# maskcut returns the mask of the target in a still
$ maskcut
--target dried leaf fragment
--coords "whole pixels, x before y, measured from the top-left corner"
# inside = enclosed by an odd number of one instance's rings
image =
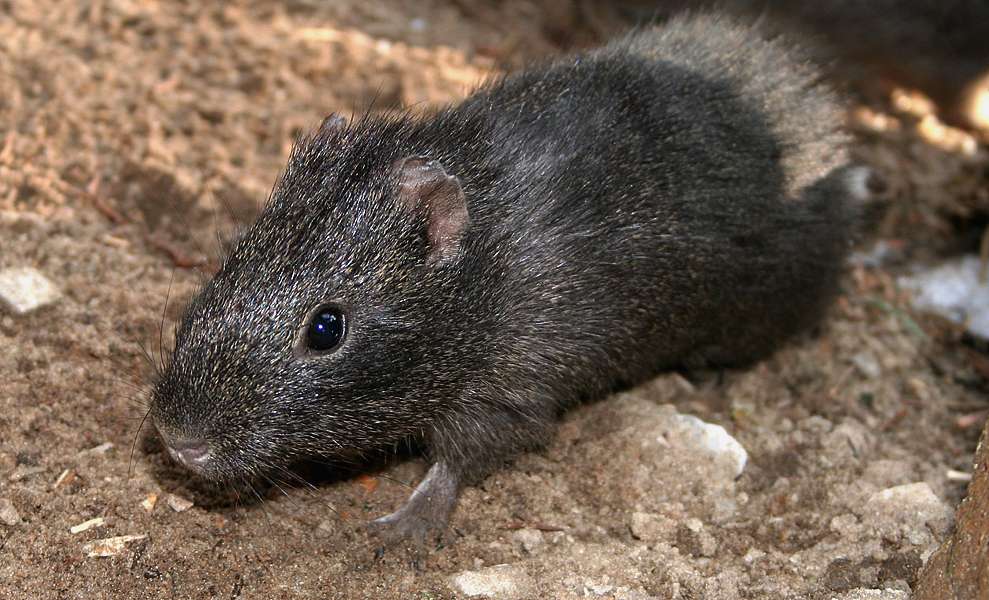
[[[102,517],[96,517],[83,522],[69,528],[71,534],[77,534],[88,530],[95,527],[99,527],[105,525],[105,519]]]
[[[136,535],[126,535],[96,540],[83,545],[83,550],[88,557],[110,557],[118,555],[125,551],[128,545],[138,541],[146,539],[147,535],[141,534]]]
[[[377,488],[379,483],[377,478],[365,474],[361,474],[356,479],[357,483],[361,486],[368,495],[374,492]]]
[[[63,485],[67,485],[72,483],[76,479],[76,475],[73,469],[64,469],[53,484],[52,489],[55,490]]]
[[[154,493],[151,493],[141,501],[140,506],[147,512],[153,511],[157,503],[158,499],[158,494]]]

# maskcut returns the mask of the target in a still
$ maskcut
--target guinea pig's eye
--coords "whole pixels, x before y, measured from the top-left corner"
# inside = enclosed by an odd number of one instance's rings
[[[303,345],[309,352],[329,352],[339,347],[344,338],[346,331],[346,326],[344,313],[339,307],[332,305],[322,305],[312,312],[303,335]]]

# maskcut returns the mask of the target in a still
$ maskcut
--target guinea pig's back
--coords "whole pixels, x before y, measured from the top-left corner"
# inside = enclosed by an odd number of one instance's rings
[[[489,85],[455,110],[451,121],[464,116],[485,121],[490,141],[484,157],[472,157],[468,170],[480,163],[494,166],[499,173],[472,208],[481,223],[501,224],[516,238],[520,228],[538,223],[548,227],[528,228],[535,233],[565,234],[567,230],[594,228],[603,225],[630,225],[668,210],[674,219],[678,210],[697,202],[724,202],[732,206],[747,198],[772,203],[799,198],[800,192],[848,161],[842,111],[832,91],[820,83],[815,68],[802,60],[800,53],[776,41],[763,39],[757,31],[717,15],[676,17],[664,25],[634,31],[593,52],[566,57],[541,68],[526,70]]]
[[[634,380],[662,367],[698,359],[721,364],[739,364],[762,357],[784,338],[814,322],[833,295],[848,237],[847,200],[840,184],[814,187],[847,161],[840,109],[832,93],[817,83],[814,71],[781,45],[717,17],[702,15],[631,33],[594,52],[570,57],[499,81],[468,101],[462,110],[484,113],[492,133],[486,163],[499,173],[471,207],[503,276],[495,287],[522,330],[513,339],[535,341],[529,352],[557,353],[593,373],[599,365],[619,365],[625,379]],[[545,347],[549,337],[558,342],[553,349]],[[794,248],[808,250],[795,258]]]

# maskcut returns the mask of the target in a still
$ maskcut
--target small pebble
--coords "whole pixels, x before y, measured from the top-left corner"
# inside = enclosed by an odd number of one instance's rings
[[[871,250],[857,252],[853,252],[849,257],[848,262],[853,265],[877,268],[898,260],[902,259],[903,255],[903,244],[884,240],[878,240]]]
[[[35,269],[29,268],[13,268],[0,271],[0,304],[5,305],[14,315],[23,315],[54,302],[61,296],[57,287],[41,273]]]
[[[107,234],[101,238],[102,243],[108,246],[118,248],[127,248],[131,245],[129,240],[111,235]]]
[[[976,255],[968,255],[945,263],[940,266],[898,279],[899,285],[913,292],[912,304],[915,309],[934,313],[964,326],[971,335],[982,340],[989,340],[989,287],[981,281],[982,260]]]
[[[859,509],[863,522],[875,531],[892,541],[903,539],[916,546],[932,544],[939,538],[947,533],[953,521],[954,511],[934,493],[926,481],[896,486],[881,490],[871,495],[864,505]]]
[[[676,544],[679,549],[695,557],[711,557],[715,555],[718,546],[717,541],[709,532],[705,530],[703,522],[696,518],[692,518],[684,522],[677,531],[677,537]]]
[[[11,501],[8,499],[0,498],[0,523],[12,527],[18,525],[21,521],[21,517]]]
[[[538,552],[545,542],[543,533],[537,530],[529,528],[523,528],[513,533],[512,538],[526,553],[533,554]]]
[[[88,530],[95,527],[99,527],[105,525],[105,519],[102,517],[95,517],[97,518],[90,519],[74,526],[70,527],[69,531],[73,534],[77,534]]]
[[[671,540],[675,537],[678,524],[672,519],[664,515],[652,513],[640,512],[633,512],[630,519],[629,526],[631,533],[637,539],[648,542],[667,541]]]
[[[585,595],[603,596],[612,595],[615,589],[615,586],[601,583],[596,583],[592,581],[589,581],[583,584]]]
[[[141,535],[127,535],[97,540],[83,545],[83,550],[88,557],[110,557],[115,556],[125,551],[128,545],[134,542],[146,539],[147,535],[139,534]]]
[[[755,562],[760,560],[766,556],[766,552],[758,549],[752,548],[746,552],[742,559],[744,563],[750,565]]]
[[[851,361],[861,374],[868,378],[873,379],[879,378],[882,373],[881,366],[873,353],[867,351],[863,351],[852,356]]]
[[[29,466],[21,465],[14,470],[9,477],[10,481],[14,482],[22,480],[34,475],[42,473],[46,471],[46,467],[42,466]]]
[[[194,502],[174,494],[168,494],[166,497],[166,502],[170,508],[176,512],[183,512],[194,506]]]
[[[158,499],[158,495],[154,493],[151,493],[142,500],[140,504],[143,509],[147,512],[152,512],[157,504]]]
[[[841,595],[836,595],[826,596],[831,600],[909,600],[910,596],[909,592],[890,588],[884,589],[873,589],[859,588],[847,592]]]
[[[952,469],[948,469],[946,473],[946,477],[949,481],[968,482],[972,480],[973,475],[970,473],[960,471]]]
[[[535,592],[535,582],[522,568],[514,565],[502,564],[480,569],[476,571],[465,571],[453,576],[451,580],[452,587],[463,595],[470,597],[484,596],[496,600],[518,600],[536,597]]]
[[[106,442],[97,446],[81,451],[76,455],[80,457],[88,455],[93,455],[104,454],[113,448],[114,444],[111,442]]]
[[[676,414],[673,418],[676,425],[679,429],[692,443],[718,460],[722,460],[731,466],[732,473],[736,478],[741,475],[746,465],[748,456],[744,447],[721,426],[709,423],[691,415]]]

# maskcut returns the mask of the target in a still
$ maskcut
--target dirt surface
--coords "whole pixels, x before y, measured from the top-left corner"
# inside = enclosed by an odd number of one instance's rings
[[[415,458],[358,477],[318,477],[315,486],[273,485],[258,490],[262,501],[205,489],[172,464],[148,431],[138,436],[153,356],[169,345],[170,328],[238,225],[248,223],[274,181],[296,136],[328,114],[454,101],[491,73],[605,35],[614,24],[568,3],[367,0],[207,3],[67,0],[45,4],[0,1],[0,268],[34,267],[58,286],[63,296],[54,304],[22,316],[0,310],[0,598],[450,598],[481,590],[503,598],[905,598],[922,563],[949,532],[985,413],[989,360],[944,323],[911,313],[894,280],[910,263],[976,247],[989,200],[986,149],[972,134],[943,126],[923,99],[904,89],[848,104],[860,159],[878,169],[883,183],[874,229],[894,253],[850,267],[842,297],[822,329],[748,372],[674,374],[568,414],[554,443],[466,491],[453,520],[454,541],[413,561],[402,551],[377,552],[362,524],[399,506],[424,468]],[[721,425],[748,451],[748,463],[738,479],[670,429],[682,414]],[[103,549],[93,541],[135,535]]]

